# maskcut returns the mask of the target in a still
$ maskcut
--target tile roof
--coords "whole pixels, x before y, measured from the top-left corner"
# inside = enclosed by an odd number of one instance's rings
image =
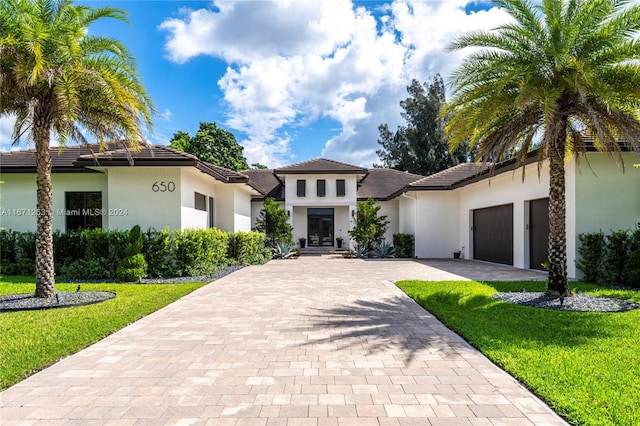
[[[451,189],[455,186],[486,172],[492,168],[494,163],[463,163],[458,165],[418,180],[408,185],[408,189],[413,190],[417,190],[428,189],[433,190],[440,189],[444,190]]]
[[[310,160],[286,166],[273,170],[274,173],[279,174],[304,174],[323,173],[346,174],[365,174],[369,171],[365,168],[364,168],[336,161],[322,158],[318,158]]]
[[[358,189],[357,196],[359,200],[365,200],[369,198],[385,201],[396,197],[411,183],[421,179],[424,176],[392,169],[382,168],[369,169],[367,175],[362,182]]]
[[[141,145],[140,151],[133,151],[129,149],[121,142],[114,142],[106,145],[101,152],[99,144],[69,146],[58,149],[52,147],[51,151],[52,165],[53,172],[91,172],[90,167],[101,166],[192,166],[218,180],[225,183],[246,183],[251,185],[247,175],[202,161],[192,155],[165,146],[146,144]],[[7,172],[35,173],[35,163],[35,149],[0,153],[0,171]]]
[[[278,179],[273,170],[265,169],[252,169],[242,172],[248,176],[249,176],[250,180],[263,196],[261,199],[264,198],[271,197],[279,201],[285,201],[284,187],[279,179]]]

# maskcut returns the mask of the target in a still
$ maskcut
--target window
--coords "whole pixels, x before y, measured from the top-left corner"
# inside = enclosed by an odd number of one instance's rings
[[[66,227],[67,231],[77,231],[75,230],[102,228],[102,201],[101,192],[65,192],[65,207]]]
[[[317,196],[320,197],[324,197],[326,194],[326,182],[324,179],[321,179],[317,180]]]
[[[306,195],[306,180],[300,179],[298,180],[297,181],[297,196],[300,197],[305,197]]]
[[[343,179],[339,179],[337,180],[336,181],[336,195],[340,197],[344,197],[346,194],[346,187],[345,180]]]
[[[206,211],[206,196],[197,192],[195,192],[195,209],[203,211]]]
[[[209,212],[208,217],[209,225],[210,229],[215,227],[215,201],[213,197],[209,197],[208,202],[209,200]]]

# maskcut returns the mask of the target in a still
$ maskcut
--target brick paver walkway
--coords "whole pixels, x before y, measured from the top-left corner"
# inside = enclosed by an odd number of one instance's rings
[[[501,425],[560,425],[565,423],[537,398],[407,297],[390,281],[408,278],[439,279],[456,276],[423,262],[405,261],[366,261],[324,256],[272,262],[266,265],[245,268],[197,291],[14,386],[0,394],[0,425],[135,425],[186,424],[239,425]],[[474,262],[431,263],[437,267],[456,266],[458,276],[467,276],[488,266]],[[532,273],[509,269],[514,279]]]

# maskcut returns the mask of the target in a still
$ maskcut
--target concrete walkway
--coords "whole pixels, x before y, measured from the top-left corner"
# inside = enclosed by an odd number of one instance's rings
[[[496,275],[505,279],[544,278],[543,274],[465,261],[367,261],[326,256],[271,262],[267,265],[248,267],[204,287],[20,383],[0,394],[0,423],[4,425],[185,425],[189,424],[232,425],[558,425],[567,424],[526,389],[407,297],[391,281],[403,279],[457,279]]]

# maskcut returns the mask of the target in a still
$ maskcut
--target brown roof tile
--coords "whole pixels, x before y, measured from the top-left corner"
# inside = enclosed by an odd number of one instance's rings
[[[426,190],[451,189],[455,186],[475,177],[482,175],[493,167],[493,163],[485,163],[481,164],[475,163],[463,163],[458,165],[418,180],[409,184],[407,189],[418,190]]]
[[[51,151],[52,165],[53,172],[88,172],[92,170],[87,167],[98,166],[192,166],[220,181],[227,183],[249,183],[249,177],[244,174],[201,161],[197,157],[165,146],[146,144],[142,145],[139,151],[128,150],[122,142],[108,143],[101,152],[98,144],[75,146],[69,146],[58,149],[52,147]],[[35,172],[35,150],[26,150],[0,153],[0,169],[4,172],[22,172],[31,173]]]
[[[352,165],[332,160],[320,158],[310,160],[286,166],[273,170],[274,173],[279,174],[306,174],[323,173],[346,174],[367,174],[367,169]]]
[[[242,172],[248,176],[249,176],[250,180],[263,196],[262,198],[271,197],[279,201],[283,201],[285,197],[284,194],[284,187],[281,182],[274,173],[274,170],[264,169],[253,169]]]
[[[411,183],[423,178],[423,176],[406,172],[398,171],[393,169],[379,168],[369,169],[367,176],[362,181],[358,191],[357,196],[359,200],[365,200],[369,198],[373,198],[377,200],[388,200],[397,196]]]

